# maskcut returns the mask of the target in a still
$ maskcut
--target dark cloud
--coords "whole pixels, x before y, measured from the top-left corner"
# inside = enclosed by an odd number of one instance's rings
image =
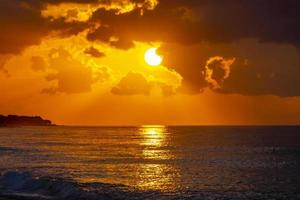
[[[222,88],[223,83],[228,77],[229,79],[231,69],[231,65],[234,63],[235,59],[229,59],[227,60],[221,57],[217,56],[218,57],[213,57],[209,59],[206,63],[205,70],[205,79],[211,86],[214,89]]]
[[[48,33],[55,32],[60,36],[67,36],[71,35],[76,34],[83,30],[87,27],[87,24],[76,22],[66,22],[63,18],[57,19],[46,18],[42,17],[41,13],[42,5],[42,1],[26,0],[2,0],[0,3],[0,22],[1,26],[0,39],[1,46],[0,47],[0,54],[18,54],[27,47],[31,45],[39,44],[42,38],[48,34]]]
[[[97,40],[102,42],[110,44],[112,46],[117,48],[126,50],[131,48],[135,46],[134,45],[132,38],[129,38],[125,36],[123,31],[126,31],[122,29],[117,29],[113,27],[107,26],[102,26],[95,30],[94,30],[87,35],[87,39],[93,41]],[[115,15],[114,11],[111,11],[113,17]]]
[[[111,92],[116,95],[150,95],[150,94],[153,90],[158,89],[161,93],[162,95],[166,96],[170,96],[174,95],[176,91],[174,87],[165,83],[157,81],[148,81],[142,74],[133,72],[129,72],[126,76],[122,78],[118,84],[114,87],[112,88]]]
[[[207,59],[208,59],[217,55],[223,55],[218,53],[214,50],[205,48],[201,45],[191,46],[186,46],[175,44],[165,44],[158,49],[158,53],[164,56],[163,65],[168,66],[173,69],[177,72],[182,76],[182,86],[177,90],[182,93],[193,94],[199,94],[204,88],[209,86],[209,83],[205,79],[206,75],[205,74],[205,67]]]
[[[117,3],[123,5],[129,2],[137,4],[141,8],[125,13],[121,14],[116,10],[110,10],[100,9],[93,14],[90,22],[100,22],[101,26],[97,29],[92,31],[88,34],[88,39],[106,42],[118,48],[127,49],[133,47],[133,41],[156,41],[173,42],[185,44],[195,44],[203,41],[216,42],[231,42],[247,38],[255,38],[261,41],[266,42],[288,43],[296,46],[300,46],[300,29],[298,25],[300,22],[300,17],[298,11],[300,8],[300,2],[297,0],[251,0],[227,0],[229,1],[217,0],[212,1],[204,0],[192,0],[188,1],[180,0],[161,0],[154,10],[144,10],[144,8],[151,7],[154,1],[146,0],[104,0],[100,1],[94,0],[2,0],[0,10],[0,21],[4,31],[2,31],[0,40],[3,44],[0,53],[14,53],[19,52],[26,46],[39,43],[42,36],[50,30],[62,30],[66,35],[78,33],[89,26],[91,24],[74,23],[69,24],[62,18],[55,21],[48,18],[41,17],[41,10],[48,4],[74,3],[87,4],[91,3],[109,5]],[[25,37],[20,37],[19,32]]]
[[[247,95],[274,95],[284,97],[291,97],[300,96],[300,51],[293,47],[286,45],[262,45],[258,43],[251,42],[247,42],[247,44],[243,45],[244,49],[242,47],[238,48],[231,48],[230,50],[240,58],[247,58],[245,59],[239,59],[234,63],[232,64],[230,76],[224,82],[223,86],[217,91],[224,93],[233,93]]]
[[[110,5],[114,4],[125,5],[129,3],[132,3],[139,4],[140,7],[149,8],[150,8],[153,1],[154,0],[42,0],[44,1],[38,0],[18,0],[21,2],[27,3],[31,5],[35,5],[35,6],[39,5],[39,6],[47,4],[57,4],[68,3],[87,4],[93,4]]]
[[[94,24],[73,21],[69,22],[63,17],[56,19],[49,17],[42,17],[41,11],[46,8],[46,5],[51,4],[73,3],[84,4],[100,4],[109,6],[114,4],[125,5],[129,3],[135,3],[139,9],[150,9],[151,5],[150,0],[42,0],[1,0],[0,5],[0,22],[1,26],[0,41],[1,44],[0,49],[0,54],[18,54],[27,47],[31,45],[39,44],[42,38],[51,32],[55,32],[59,36],[65,37],[76,34],[90,27],[94,26]],[[114,46],[119,47],[128,46],[127,42],[121,41],[115,41]]]
[[[219,82],[219,88],[212,88],[217,92],[230,94],[255,95],[274,95],[284,97],[300,96],[300,51],[295,47],[289,45],[277,44],[263,44],[255,40],[245,40],[238,43],[226,44],[209,44],[205,43],[189,47],[173,44],[165,44],[160,51],[164,54],[164,65],[173,67],[183,78],[181,92],[185,92],[197,94],[207,87],[211,87],[211,83],[206,78],[206,68],[208,60],[212,57],[221,56],[226,60],[230,60],[236,58],[230,67],[230,75],[225,79],[220,79],[226,72],[218,67],[219,72],[214,77],[215,80],[223,80]]]
[[[151,7],[154,1],[146,0],[49,0],[42,1],[38,0],[2,0],[0,8],[0,21],[3,28],[0,37],[0,42],[4,44],[0,50],[0,53],[17,53],[29,45],[38,44],[42,36],[49,31],[56,30],[62,30],[66,35],[75,34],[89,26],[89,24],[75,23],[68,24],[63,18],[56,21],[46,18],[41,17],[41,10],[48,4],[74,3],[85,4],[91,3],[109,5],[117,3],[118,4],[124,5],[130,2],[137,4],[139,8],[129,12],[121,14],[116,10],[110,10],[100,9],[94,13],[90,22],[100,22],[101,26],[95,30],[89,32],[88,39],[93,40],[98,40],[109,43],[118,48],[127,49],[133,46],[133,41],[156,41],[173,42],[185,44],[192,44],[204,41],[215,42],[231,42],[247,38],[255,38],[261,41],[266,42],[288,43],[296,46],[300,46],[300,29],[298,25],[300,24],[300,17],[298,13],[300,6],[299,0],[251,0],[227,0],[229,1],[217,0],[212,1],[206,0],[161,0],[154,10],[144,10],[144,8]],[[16,34],[22,31],[22,35]],[[114,36],[115,40],[111,40]]]
[[[64,93],[72,94],[77,93],[82,93],[91,91],[92,86],[95,82],[102,81],[106,80],[109,76],[109,75],[105,67],[100,68],[95,72],[89,67],[81,63],[73,58],[69,53],[69,52],[63,49],[53,49],[49,55],[49,68],[55,72],[47,74],[46,79],[48,81],[55,85],[44,89],[42,93],[54,94],[59,92]]]
[[[91,32],[87,37],[91,40],[98,40],[106,42],[110,42],[109,38],[114,37],[119,38],[120,43],[126,43],[128,49],[133,41],[153,41],[158,40],[166,42],[173,42],[185,44],[195,44],[203,41],[216,42],[233,42],[242,39],[251,38],[255,38],[263,42],[289,43],[296,46],[300,46],[300,38],[299,40],[300,30],[298,24],[300,24],[300,18],[298,11],[300,8],[300,2],[297,0],[288,0],[284,1],[280,0],[251,0],[227,0],[229,1],[217,0],[212,1],[204,0],[192,0],[188,1],[182,0],[161,0],[157,7],[153,10],[147,11],[142,14],[138,9],[128,13],[116,15],[116,11],[100,9],[93,14],[92,21],[100,21],[103,25],[96,30]]]
[[[41,18],[39,10],[29,7],[16,0],[2,0],[0,3],[0,22],[1,26],[0,41],[1,44],[0,49],[0,54],[11,53],[18,53],[26,47],[30,45],[37,44],[40,42],[40,38],[45,34],[45,19]]]
[[[86,49],[84,52],[84,53],[92,56],[97,58],[104,57],[105,55],[105,54],[92,46],[91,47]]]
[[[111,91],[113,94],[120,95],[149,95],[151,90],[151,85],[142,74],[138,73],[131,72],[126,75],[126,76],[122,78],[118,84],[114,87],[113,87]]]
[[[114,10],[107,11],[100,9],[95,12],[91,20],[103,24],[98,29],[90,31],[87,37],[92,41],[96,40],[108,43],[116,48],[127,49],[135,45],[133,41],[161,41],[165,44],[159,51],[164,57],[164,64],[176,70],[183,78],[183,84],[179,91],[187,93],[199,93],[205,88],[210,86],[216,91],[224,93],[236,93],[246,95],[264,95],[269,94],[279,96],[299,96],[300,64],[298,51],[292,47],[300,48],[300,16],[298,12],[300,8],[300,2],[296,0],[251,0],[230,0],[226,1],[220,0],[189,0],[161,0],[159,5],[155,9],[141,13],[138,9],[128,13],[116,15]],[[226,58],[237,58],[236,62],[232,64],[230,76],[226,75],[224,68],[215,66],[211,77],[207,78],[207,63],[210,57],[220,56]],[[116,42],[124,45],[115,45]],[[250,43],[244,44],[251,39]]]

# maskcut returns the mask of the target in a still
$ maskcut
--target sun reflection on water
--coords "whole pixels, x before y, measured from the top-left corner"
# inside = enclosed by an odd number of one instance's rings
[[[50,136],[46,139],[53,142],[49,145],[41,144],[40,149],[51,153],[51,157],[58,160],[52,160],[46,163],[37,163],[40,165],[47,166],[47,173],[51,174],[60,173],[56,171],[58,166],[62,169],[68,172],[65,178],[71,178],[83,183],[100,183],[121,184],[147,191],[152,190],[166,192],[175,191],[180,186],[181,176],[181,171],[176,165],[177,156],[173,149],[172,136],[168,127],[162,126],[144,126],[136,128],[121,129],[107,132],[111,130],[106,130],[99,134],[83,132],[77,134],[73,134],[72,138],[62,135],[54,135],[55,137]],[[39,137],[39,141],[43,139]]]
[[[142,126],[139,130],[139,131],[142,135],[144,138],[142,145],[144,145],[147,147],[158,147],[162,146],[165,141],[166,137],[166,127],[164,126]]]
[[[179,178],[179,174],[172,164],[169,163],[170,160],[174,159],[174,157],[168,149],[167,147],[168,143],[168,138],[169,134],[167,131],[167,127],[163,126],[142,126],[139,131],[143,138],[141,142],[141,146],[143,146],[143,150],[142,155],[147,162],[139,165],[137,170],[138,180],[139,180],[138,184],[141,189],[152,190],[159,190],[164,191],[176,188],[176,179]]]

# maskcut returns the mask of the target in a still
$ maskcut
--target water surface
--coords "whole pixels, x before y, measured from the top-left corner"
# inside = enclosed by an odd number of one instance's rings
[[[0,181],[0,195],[39,195],[43,197],[58,197],[67,190],[73,190],[69,195],[75,194],[74,189],[85,198],[124,199],[241,199],[300,199],[300,195],[298,191],[300,187],[300,127],[176,127],[154,126],[132,127],[57,127],[0,128],[0,170],[2,174]],[[56,190],[49,193],[49,187],[44,188],[46,184],[55,185]],[[63,183],[67,184],[68,189],[61,185]],[[29,191],[27,184],[32,184]],[[85,192],[91,196],[83,196]],[[38,180],[43,181],[42,186]]]

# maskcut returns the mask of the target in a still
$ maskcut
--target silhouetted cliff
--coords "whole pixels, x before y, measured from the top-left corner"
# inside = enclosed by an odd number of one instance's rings
[[[24,116],[10,115],[6,116],[0,115],[0,127],[7,126],[51,126],[53,125],[51,121],[49,120],[45,120],[38,116],[32,116],[34,117],[28,116]]]

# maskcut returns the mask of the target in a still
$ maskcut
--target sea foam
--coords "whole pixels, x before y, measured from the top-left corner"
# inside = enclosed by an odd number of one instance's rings
[[[42,199],[98,199],[100,200],[105,198],[95,192],[89,191],[85,189],[78,183],[68,180],[46,177],[36,177],[31,174],[32,173],[26,172],[13,171],[3,172],[0,178],[0,189],[2,196],[10,197],[15,198],[21,198]]]

